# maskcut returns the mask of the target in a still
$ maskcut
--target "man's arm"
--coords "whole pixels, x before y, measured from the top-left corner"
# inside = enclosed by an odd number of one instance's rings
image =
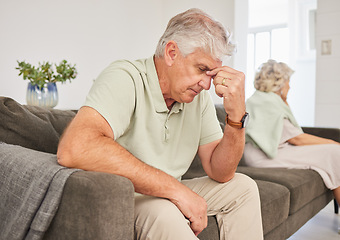
[[[244,147],[244,129],[236,129],[226,125],[222,139],[211,143],[200,146],[198,152],[200,158],[202,162],[203,167],[208,176],[216,181],[221,182],[226,182],[230,180],[234,177],[235,172],[239,162],[242,156]]]
[[[135,157],[115,141],[112,129],[105,119],[95,110],[89,107],[82,107],[64,133],[59,144],[57,155],[59,164],[72,168],[77,168],[90,171],[106,172],[123,176],[131,180],[134,185],[136,192],[157,197],[166,198],[173,202],[188,219],[191,223],[191,227],[196,234],[202,231],[207,225],[206,206],[205,200],[171,176],[160,170],[152,167],[146,164]]]
[[[233,178],[238,164],[242,156],[245,142],[245,130],[234,128],[226,124],[222,139],[199,147],[198,152],[204,169],[209,177],[219,182],[226,182]],[[218,96],[223,97],[224,105],[225,110],[231,120],[236,122],[240,121],[245,113],[245,100],[244,85],[245,77],[243,73],[226,66],[206,72],[206,74],[212,77],[216,93]]]

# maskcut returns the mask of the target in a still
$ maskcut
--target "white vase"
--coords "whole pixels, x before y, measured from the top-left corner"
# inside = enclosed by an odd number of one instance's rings
[[[38,106],[52,108],[56,106],[58,102],[58,93],[56,83],[47,83],[40,89],[38,85],[33,85],[30,83],[28,83],[27,91],[26,96],[26,100],[28,105]]]

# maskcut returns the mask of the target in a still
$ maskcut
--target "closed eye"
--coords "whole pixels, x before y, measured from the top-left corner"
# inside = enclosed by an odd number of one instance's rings
[[[199,67],[199,69],[201,72],[205,72],[211,70],[207,67]]]

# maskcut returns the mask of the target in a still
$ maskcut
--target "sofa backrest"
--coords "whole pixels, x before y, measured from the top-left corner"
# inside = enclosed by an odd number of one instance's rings
[[[75,115],[77,111],[69,110],[62,110],[46,108],[36,106],[22,105],[9,97],[0,97],[0,142],[4,142],[9,144],[13,144],[40,151],[51,153],[56,153],[60,137],[64,130]],[[202,167],[201,162],[198,156],[196,156],[189,170],[184,178],[189,178],[203,176],[205,173]],[[217,104],[215,105],[217,117],[223,131],[225,127],[225,118],[226,114],[222,104]]]
[[[59,139],[64,130],[71,120],[72,120],[76,113],[75,111],[67,110],[61,110],[45,108],[34,106],[22,105],[10,98],[4,97],[0,97],[0,142],[23,146],[24,147],[40,151],[51,153],[56,153],[58,145]]]
[[[225,120],[226,114],[223,104],[215,104],[215,108],[217,117],[221,127],[224,132],[225,124]]]

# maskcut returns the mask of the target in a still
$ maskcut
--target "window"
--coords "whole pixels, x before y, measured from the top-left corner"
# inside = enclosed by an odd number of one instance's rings
[[[288,0],[278,0],[274,1],[258,0],[249,0],[249,18],[248,29],[247,64],[246,97],[247,98],[251,96],[255,90],[253,86],[253,81],[256,69],[263,63],[270,59],[287,63],[289,66],[289,41],[290,43],[288,24]]]
[[[295,72],[291,78],[291,89],[288,96],[288,102],[299,124],[305,126],[313,126],[315,116],[315,79],[316,61],[315,38],[315,11],[317,8],[317,0],[277,0],[273,1],[265,0],[246,0],[248,5],[248,27],[246,36],[242,35],[243,42],[247,42],[247,54],[242,57],[242,61],[238,60],[237,64],[241,65],[246,74],[246,98],[249,98],[255,90],[253,85],[254,75],[260,64],[266,61],[270,58],[287,63]],[[247,63],[247,69],[244,68]]]
[[[249,97],[254,92],[253,83],[253,78],[255,74],[256,69],[263,63],[270,59],[275,59],[273,60],[284,62],[289,64],[289,31],[287,26],[283,25],[277,26],[267,26],[266,28],[258,29],[250,29],[248,36],[248,40],[247,55],[248,53],[247,62],[247,76],[251,76],[247,80],[246,96]]]

